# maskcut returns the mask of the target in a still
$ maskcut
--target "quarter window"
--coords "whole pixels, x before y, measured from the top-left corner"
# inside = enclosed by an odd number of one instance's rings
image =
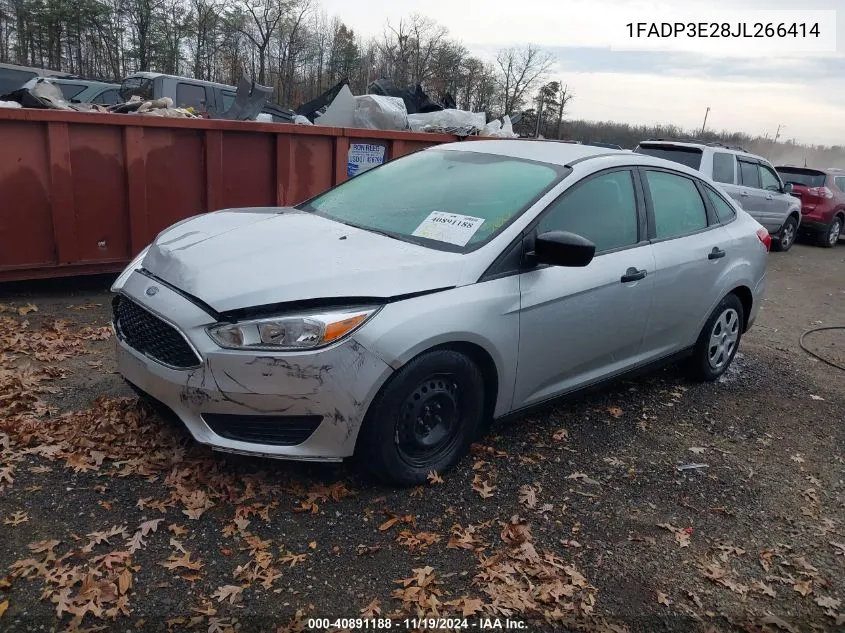
[[[845,192],[845,177],[835,177],[834,182],[835,186],[841,191]]]
[[[733,154],[724,152],[716,152],[713,156],[713,180],[720,183],[735,184],[735,160]]]
[[[731,221],[736,215],[735,211],[732,206],[725,201],[722,197],[709,187],[705,187],[706,192],[711,202],[715,209],[719,221],[724,224]]]
[[[633,245],[638,242],[637,214],[636,202],[631,171],[626,170],[601,174],[589,179],[566,192],[549,206],[538,227],[538,232],[555,231],[568,231],[589,239],[596,245],[596,253]]]
[[[695,184],[692,179],[666,172],[646,171],[646,178],[651,196],[654,216],[656,239],[667,239],[692,233],[704,229],[708,226],[706,208]]]

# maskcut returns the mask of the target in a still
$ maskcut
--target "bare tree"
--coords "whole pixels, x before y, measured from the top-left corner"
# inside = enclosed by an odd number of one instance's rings
[[[503,107],[503,112],[508,114],[525,104],[526,93],[530,93],[548,72],[553,64],[553,57],[548,53],[531,44],[522,49],[510,48],[500,51],[496,58],[499,69],[499,84],[502,91]]]

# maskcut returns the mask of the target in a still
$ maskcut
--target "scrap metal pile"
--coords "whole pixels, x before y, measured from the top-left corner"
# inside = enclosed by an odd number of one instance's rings
[[[390,80],[380,79],[369,85],[369,94],[354,97],[345,79],[317,98],[296,109],[297,123],[339,127],[441,133],[463,136],[517,137],[513,130],[511,118],[506,114],[501,121],[496,119],[488,123],[486,113],[456,109],[454,100],[448,93],[441,104],[433,102],[418,84],[413,90],[396,88]]]
[[[385,130],[442,133],[460,136],[517,137],[513,130],[513,120],[508,116],[488,122],[485,112],[473,112],[457,109],[454,99],[448,93],[440,103],[433,102],[419,84],[412,88],[398,89],[389,79],[381,79],[369,84],[367,95],[354,96],[345,79],[318,97],[300,106],[294,116],[290,110],[277,107],[286,116],[278,116],[268,112],[268,106],[272,106],[272,89],[244,78],[240,80],[234,102],[226,112],[198,112],[192,108],[176,107],[170,97],[165,96],[154,99],[150,95],[121,93],[126,102],[108,106],[66,100],[61,90],[48,79],[40,78],[10,93],[0,96],[0,108],[30,108],[180,118],[205,118],[250,121],[282,121],[296,124]]]

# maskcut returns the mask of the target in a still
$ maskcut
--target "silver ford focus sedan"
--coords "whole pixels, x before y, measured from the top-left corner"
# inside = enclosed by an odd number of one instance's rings
[[[658,158],[591,146],[524,140],[487,140],[438,146],[383,164],[292,208],[250,208],[217,211],[188,218],[167,229],[128,266],[113,285],[118,370],[137,391],[180,419],[197,441],[224,451],[301,460],[337,461],[354,455],[373,473],[397,486],[421,483],[432,469],[444,473],[458,462],[487,422],[646,367],[682,359],[694,379],[714,380],[727,370],[762,301],[770,234],[700,172]]]

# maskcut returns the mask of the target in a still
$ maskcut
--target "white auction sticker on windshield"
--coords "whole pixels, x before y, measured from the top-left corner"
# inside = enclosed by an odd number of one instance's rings
[[[449,243],[461,246],[465,246],[485,221],[484,219],[465,215],[438,211],[433,211],[415,230],[411,235]]]

